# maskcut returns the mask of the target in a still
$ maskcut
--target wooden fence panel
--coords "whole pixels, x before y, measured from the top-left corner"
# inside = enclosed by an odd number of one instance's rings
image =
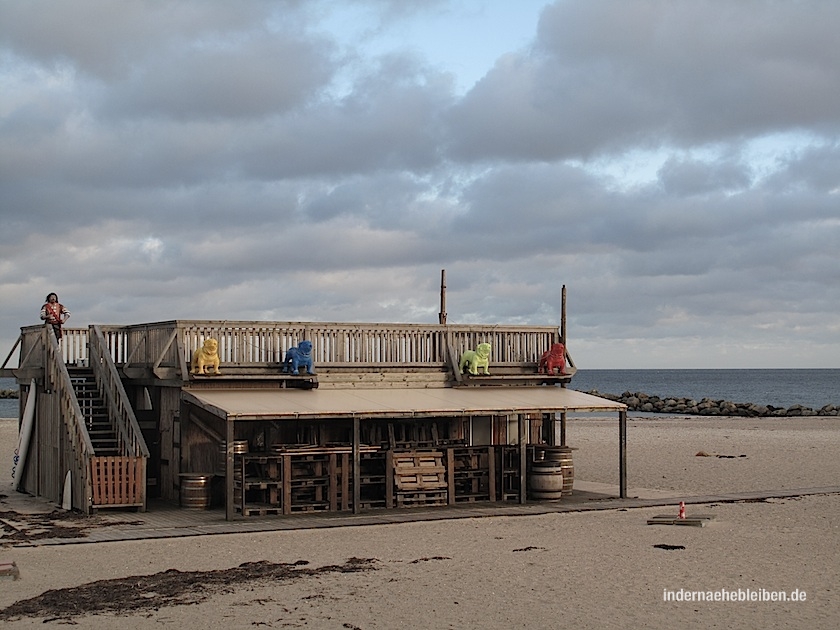
[[[96,508],[118,506],[143,506],[144,484],[143,466],[144,458],[140,457],[116,456],[95,456],[90,459],[91,463],[92,507]]]

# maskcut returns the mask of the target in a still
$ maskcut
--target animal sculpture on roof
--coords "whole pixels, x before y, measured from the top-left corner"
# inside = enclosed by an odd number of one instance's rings
[[[555,368],[559,368],[559,375],[566,375],[565,368],[566,363],[565,354],[565,346],[561,343],[554,343],[549,350],[543,353],[540,358],[538,368],[539,373],[545,373],[549,375],[554,375]]]
[[[465,367],[470,375],[479,375],[479,369],[483,369],[484,375],[489,375],[489,359],[492,347],[490,343],[479,343],[475,350],[468,350],[462,353],[459,364],[460,373],[464,373]]]
[[[302,340],[297,347],[292,347],[287,350],[283,364],[283,372],[290,372],[294,375],[299,375],[301,367],[305,367],[308,374],[316,374],[313,367],[312,350],[312,343],[307,340]]]
[[[200,375],[208,375],[207,368],[212,368],[212,373],[217,375],[221,373],[219,368],[220,364],[220,359],[218,353],[218,340],[210,338],[204,341],[201,347],[197,348],[193,353],[191,370],[193,374]]]

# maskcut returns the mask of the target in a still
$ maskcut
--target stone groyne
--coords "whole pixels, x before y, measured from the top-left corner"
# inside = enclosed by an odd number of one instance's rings
[[[827,405],[819,409],[813,409],[800,405],[783,408],[753,403],[741,403],[705,398],[699,401],[688,398],[666,397],[653,396],[640,392],[625,392],[620,395],[603,393],[596,390],[592,390],[586,393],[626,404],[629,411],[650,412],[655,413],[712,416],[776,417],[819,416],[840,416],[840,407],[833,405]]]

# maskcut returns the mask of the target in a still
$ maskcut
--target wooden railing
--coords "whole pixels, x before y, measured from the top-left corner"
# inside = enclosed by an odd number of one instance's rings
[[[60,347],[51,328],[40,327],[45,358],[45,389],[57,395],[59,407],[57,411],[59,417],[56,421],[65,425],[64,439],[69,442],[68,447],[63,449],[72,464],[70,468],[73,507],[87,512],[91,504],[91,494],[89,460],[95,453],[84,423],[84,416],[78,403]],[[48,478],[63,480],[65,471],[61,470],[44,471]],[[60,465],[60,460],[45,460],[44,465],[56,467]]]
[[[140,325],[99,327],[111,358],[121,368],[167,369],[186,379],[191,355],[206,339],[213,338],[219,342],[219,355],[223,364],[238,366],[279,364],[288,349],[306,339],[313,343],[313,358],[316,364],[328,366],[379,365],[436,366],[446,364],[450,347],[455,357],[485,341],[492,345],[491,362],[506,364],[537,363],[542,353],[561,338],[559,328],[550,326],[383,324],[362,323],[264,322],[174,320]],[[65,329],[61,349],[66,364],[81,364],[88,360],[89,329]],[[22,328],[21,357],[26,356],[30,335],[41,332],[44,326]]]
[[[233,365],[265,364],[280,363],[285,352],[305,339],[313,343],[313,360],[320,365],[385,364],[416,365],[440,365],[448,360],[448,346],[457,354],[482,342],[489,342],[492,346],[491,361],[495,363],[536,363],[542,353],[559,340],[559,328],[541,326],[369,324],[282,322],[175,321],[124,327],[102,327],[116,364],[124,366],[185,367],[194,351],[207,339],[212,338],[219,342],[218,352],[222,363]]]
[[[109,415],[114,422],[117,429],[120,450],[126,455],[141,457],[149,457],[149,452],[144,440],[133,409],[129,401],[114,363],[111,357],[104,337],[100,328],[94,325],[91,329],[89,346],[90,356],[90,366],[93,371],[98,386],[109,409]]]
[[[6,369],[16,348],[20,348],[18,363],[18,368],[43,368],[41,350],[43,346],[43,332],[48,329],[51,334],[53,328],[41,325],[35,325],[21,328],[21,333],[14,347],[3,363],[2,368]],[[56,353],[61,357],[65,365],[76,365],[83,364],[89,358],[87,349],[89,332],[87,328],[66,328],[62,329],[63,336]],[[8,368],[9,371],[17,368]]]

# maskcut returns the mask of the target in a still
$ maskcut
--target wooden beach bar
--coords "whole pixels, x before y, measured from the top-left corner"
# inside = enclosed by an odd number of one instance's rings
[[[565,442],[570,412],[616,413],[618,421],[619,496],[626,497],[626,405],[570,389],[575,370],[561,327],[544,326],[452,325],[172,320],[145,324],[65,329],[60,343],[46,326],[26,326],[2,366],[2,375],[18,379],[21,427],[32,431],[14,478],[15,488],[89,514],[104,508],[147,509],[150,497],[194,509],[223,507],[227,519],[321,511],[358,513],[364,510],[454,505],[463,502],[554,500],[573,490],[572,450]],[[488,373],[463,370],[461,359],[481,344],[489,344]],[[211,339],[217,347],[218,369],[194,374],[193,359]],[[295,375],[286,358],[305,341],[311,342],[311,372],[303,366]],[[566,370],[541,369],[541,358],[562,342]],[[6,367],[17,352],[17,367]]]

